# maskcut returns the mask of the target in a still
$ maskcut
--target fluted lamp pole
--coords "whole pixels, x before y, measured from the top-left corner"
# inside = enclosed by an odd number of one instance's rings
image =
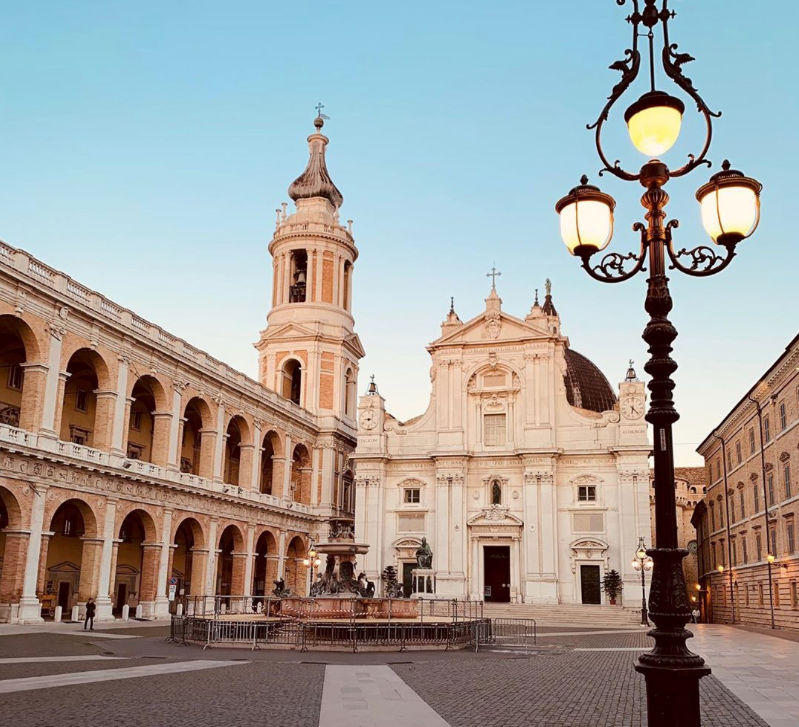
[[[562,236],[571,254],[579,258],[585,271],[594,279],[608,283],[620,283],[643,271],[648,272],[645,308],[650,317],[643,333],[651,357],[644,368],[650,376],[651,401],[646,420],[652,425],[654,437],[655,520],[657,548],[645,551],[654,561],[648,615],[656,625],[649,633],[655,640],[654,648],[641,656],[635,668],[646,678],[648,723],[652,727],[700,727],[699,680],[710,673],[702,658],[687,649],[686,640],[693,635],[684,628],[691,616],[691,606],[681,564],[688,551],[678,546],[675,492],[672,426],[680,417],[674,407],[672,375],[678,367],[670,355],[677,331],[668,318],[672,305],[666,270],[675,270],[697,277],[714,275],[728,266],[736,254],[738,244],[753,233],[759,221],[761,183],[731,168],[728,162],[696,191],[703,224],[713,243],[677,250],[671,235],[679,221],[665,221],[669,197],[663,188],[672,177],[681,177],[710,162],[706,159],[712,136],[712,120],[720,115],[711,111],[681,68],[694,59],[669,40],[669,21],[675,16],[665,0],[632,0],[633,12],[626,18],[632,27],[632,46],[610,67],[622,73],[594,125],[596,149],[603,166],[600,176],[607,172],[622,180],[641,183],[645,190],[641,199],[646,223],[636,222],[632,228],[641,236],[638,253],[606,253],[597,262],[594,256],[608,246],[613,235],[615,200],[585,178],[556,204]],[[612,108],[637,77],[642,64],[640,39],[646,38],[650,89],[628,108],[625,117],[633,146],[650,158],[637,173],[626,171],[617,160],[611,164],[602,147],[601,132]],[[664,155],[679,137],[685,103],[655,88],[656,31],[663,37],[659,53],[661,70],[691,99],[705,123],[706,133],[700,152],[689,155],[685,164],[673,170],[654,155]]]
[[[303,559],[303,564],[310,569],[309,573],[310,577],[309,584],[309,595],[311,595],[311,590],[314,584],[314,570],[320,566],[321,562],[314,545],[312,544],[307,554],[307,557]]]
[[[641,625],[648,626],[649,624],[646,599],[645,583],[646,573],[652,570],[654,564],[652,558],[648,556],[643,536],[641,537],[634,557],[631,563],[632,567],[641,574],[642,597],[641,620]]]

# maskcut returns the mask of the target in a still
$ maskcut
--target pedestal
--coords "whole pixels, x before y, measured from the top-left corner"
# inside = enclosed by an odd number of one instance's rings
[[[436,590],[436,572],[432,569],[422,569],[420,568],[411,570],[413,591],[412,598],[425,597],[434,597]]]

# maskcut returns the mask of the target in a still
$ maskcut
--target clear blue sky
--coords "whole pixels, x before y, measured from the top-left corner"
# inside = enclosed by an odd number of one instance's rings
[[[546,277],[552,278],[556,305],[573,347],[593,359],[615,384],[632,356],[643,374],[644,278],[611,287],[589,280],[561,244],[553,204],[586,172],[595,182],[599,166],[585,122],[593,122],[618,74],[606,68],[630,43],[626,14],[614,1],[532,2],[279,3],[250,1],[113,3],[109,1],[5,3],[0,21],[0,236],[253,376],[257,370],[253,343],[265,322],[271,284],[267,246],[274,226],[274,211],[305,164],[313,107],[321,99],[329,116],[329,169],[345,198],[342,219],[352,218],[361,256],[356,267],[354,306],[358,331],[368,352],[362,368],[361,390],[373,372],[391,411],[403,420],[424,411],[429,391],[427,343],[437,337],[452,294],[463,320],[479,313],[489,286],[485,274],[495,260],[502,273],[498,286],[506,311],[523,317]],[[744,0],[673,0],[672,40],[698,59],[685,68],[711,107],[722,110],[711,151],[716,170],[723,158],[764,182],[763,219],[756,236],[741,245],[739,259],[723,274],[706,281],[673,275],[677,338],[678,465],[698,462],[692,450],[797,333],[795,191],[798,110],[793,33],[799,22],[799,3],[780,3],[779,18]],[[705,241],[693,192],[711,173],[703,169],[670,184],[670,215],[680,218],[679,243],[691,246]],[[628,226],[641,215],[639,186],[602,180],[618,202],[614,250],[633,249],[637,241]],[[681,140],[665,161],[681,160],[701,130],[690,104]],[[641,164],[616,115],[615,151],[628,165]]]

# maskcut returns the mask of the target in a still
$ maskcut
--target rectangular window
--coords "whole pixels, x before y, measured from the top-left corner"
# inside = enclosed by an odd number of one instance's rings
[[[767,478],[768,505],[770,507],[775,504],[774,485],[774,480],[773,473],[768,473]]]
[[[726,456],[727,464],[727,468],[728,470],[732,469],[732,460],[731,451],[727,449]]]
[[[767,414],[763,420],[764,436],[765,442],[771,442],[770,418]]]
[[[9,369],[8,380],[8,389],[22,390],[23,374],[23,370],[19,364],[12,364]]]
[[[762,537],[760,532],[756,532],[756,561],[762,561]]]
[[[142,417],[142,411],[136,411],[132,413],[131,420],[131,428],[136,431],[141,431]]]
[[[785,402],[781,402],[779,406],[780,431],[784,431],[787,427],[787,416]]]
[[[756,482],[753,489],[754,512],[756,513],[760,510],[759,495],[759,488]]]
[[[726,567],[726,561],[725,544],[723,540],[719,542],[720,559],[721,565]]]
[[[783,475],[785,495],[786,499],[791,497],[791,479],[790,464],[786,463],[783,470]]]
[[[592,485],[588,485],[586,486],[578,486],[578,500],[581,502],[596,502],[596,486]]]
[[[749,450],[750,455],[754,454],[755,450],[755,433],[753,428],[750,428],[749,433]]]
[[[484,416],[485,442],[486,446],[502,446],[506,444],[506,414],[489,414]]]
[[[730,510],[730,524],[736,522],[737,518],[736,519],[735,502],[733,497],[728,499]]]
[[[737,544],[736,539],[731,539],[730,548],[731,566],[736,566],[738,561],[737,560]]]
[[[404,488],[404,503],[409,504],[420,504],[420,488]]]
[[[88,408],[87,403],[87,391],[78,390],[76,392],[75,407],[76,411],[87,412]]]
[[[742,453],[741,442],[739,441],[735,444],[737,464],[741,465],[742,461]]]
[[[746,517],[745,508],[745,495],[743,489],[739,490],[740,513],[742,519]]]
[[[795,528],[793,520],[786,522],[786,530],[787,552],[790,556],[791,555],[795,554],[796,549],[795,538]]]
[[[719,513],[720,527],[723,528],[725,527],[725,515],[723,507],[722,507],[720,499],[719,500]]]
[[[711,545],[712,561],[712,568],[716,568],[717,561],[716,548],[716,543],[712,543]]]
[[[742,535],[741,537],[742,555],[742,563],[747,565],[748,561],[748,554],[747,541],[746,537]]]
[[[776,527],[772,527],[769,531],[769,537],[771,545],[771,554],[776,557],[778,553],[777,548],[777,534]]]
[[[745,586],[744,590],[745,596],[745,605],[748,607],[750,604],[750,598],[749,587]]]
[[[574,532],[604,532],[604,518],[603,513],[596,513],[587,512],[583,513],[573,513],[573,524]]]

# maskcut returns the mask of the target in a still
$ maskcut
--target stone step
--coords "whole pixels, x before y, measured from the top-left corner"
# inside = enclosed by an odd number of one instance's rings
[[[632,626],[640,622],[640,611],[636,609],[616,607],[573,604],[546,605],[528,604],[485,604],[484,613],[485,617],[502,618],[531,618],[540,623],[576,624],[605,626],[609,625],[620,626]]]

